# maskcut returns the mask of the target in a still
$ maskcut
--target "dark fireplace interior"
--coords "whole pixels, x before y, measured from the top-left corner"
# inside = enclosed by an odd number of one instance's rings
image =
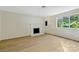
[[[33,31],[34,34],[40,33],[40,29],[38,28],[34,28]]]

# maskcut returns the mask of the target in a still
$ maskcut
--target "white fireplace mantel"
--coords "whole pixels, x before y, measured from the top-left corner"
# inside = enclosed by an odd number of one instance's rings
[[[39,24],[30,24],[31,31],[29,32],[31,32],[31,36],[35,36],[39,35],[44,34],[43,26]],[[39,28],[39,33],[34,34],[33,29],[35,28]]]

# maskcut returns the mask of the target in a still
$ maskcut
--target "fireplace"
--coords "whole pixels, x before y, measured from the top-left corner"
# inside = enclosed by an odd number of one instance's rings
[[[33,30],[33,34],[37,34],[40,33],[40,28],[34,28]]]
[[[31,28],[30,35],[31,36],[35,36],[44,34],[43,26],[41,24],[33,23],[35,24],[31,24],[30,30]]]

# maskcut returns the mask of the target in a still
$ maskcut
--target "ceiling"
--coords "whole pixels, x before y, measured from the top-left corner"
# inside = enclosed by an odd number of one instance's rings
[[[37,16],[49,16],[57,14],[71,10],[79,8],[79,6],[47,6],[44,8],[43,8],[40,6],[0,6],[0,10],[8,11],[13,12],[24,14],[32,15]]]

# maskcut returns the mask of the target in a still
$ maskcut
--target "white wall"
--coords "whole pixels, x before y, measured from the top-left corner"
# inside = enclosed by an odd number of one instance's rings
[[[30,24],[34,23],[32,24],[36,23],[34,22],[41,24],[43,26],[41,19],[42,21],[43,19],[43,18],[35,16],[32,16],[20,14],[10,12],[4,11],[2,11],[2,14],[0,14],[2,17],[1,21],[2,31],[2,41],[4,39],[8,39],[13,38],[25,36],[29,36],[30,34],[31,29],[30,28]],[[37,23],[37,25],[38,25],[38,24]]]
[[[60,14],[53,16],[51,16],[47,17],[48,21],[48,27],[46,32],[50,34],[52,34],[64,37],[69,38],[74,40],[78,40],[79,42],[79,29],[67,29],[61,28],[63,29],[59,28],[56,28],[56,17],[63,16],[67,15],[66,16],[68,15],[79,14],[79,9],[75,9],[77,10],[74,10]]]
[[[2,39],[1,27],[1,11],[0,14],[0,39]]]

